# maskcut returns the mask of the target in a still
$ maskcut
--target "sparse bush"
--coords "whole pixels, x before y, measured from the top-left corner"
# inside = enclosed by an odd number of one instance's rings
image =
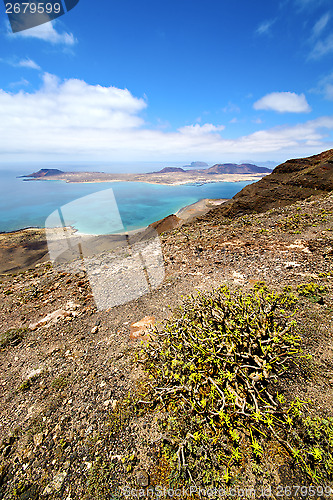
[[[57,389],[57,390],[64,389],[69,383],[69,374],[63,374],[53,379],[53,380],[51,383],[52,388]]]
[[[19,387],[19,391],[25,392],[29,390],[31,388],[32,384],[31,380],[29,379],[25,380]]]
[[[14,346],[20,343],[29,330],[24,328],[13,328],[0,335],[0,348],[4,348],[8,346]]]
[[[319,293],[324,293],[326,290],[324,286],[312,282],[310,283],[302,284],[297,286],[297,290],[299,294],[299,295],[304,296],[316,295]]]
[[[304,356],[300,347],[301,339],[294,333],[295,325],[293,318],[296,299],[288,287],[281,293],[270,292],[263,283],[258,283],[249,294],[238,292],[233,295],[227,287],[188,298],[174,317],[166,322],[162,331],[153,330],[151,342],[142,351],[144,369],[148,375],[148,391],[146,397],[151,408],[163,408],[165,417],[160,423],[166,435],[164,453],[173,465],[174,477],[205,484],[229,483],[238,472],[242,463],[258,463],[266,454],[267,439],[281,443],[292,461],[300,450],[300,443],[307,439],[303,431],[303,420],[304,402],[297,399],[288,404],[282,395],[272,389],[272,382],[289,367],[291,362]],[[320,475],[306,452],[298,465],[316,481]]]
[[[324,285],[319,285],[313,282],[309,283],[303,284],[297,286],[297,290],[300,296],[306,297],[313,301],[314,302],[318,302],[321,297],[323,293],[326,293],[326,289]]]

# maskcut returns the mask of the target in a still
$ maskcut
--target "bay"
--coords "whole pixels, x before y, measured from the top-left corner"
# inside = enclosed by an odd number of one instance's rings
[[[123,225],[126,231],[144,227],[153,222],[176,212],[181,208],[205,198],[215,199],[220,198],[231,198],[245,186],[255,181],[233,182],[219,182],[200,185],[192,184],[171,186],[134,182],[81,183],[73,184],[62,181],[25,181],[16,177],[23,172],[2,171],[0,173],[0,232],[8,232],[30,227],[45,227],[46,220],[51,213],[72,202],[88,196],[87,203],[82,211],[82,202],[77,204],[80,209],[74,207],[70,221],[66,220],[66,225],[72,225],[81,232],[93,234],[108,234],[110,230],[109,220],[111,215],[105,211],[105,204],[100,202],[105,196],[89,196],[103,191],[112,189]]]

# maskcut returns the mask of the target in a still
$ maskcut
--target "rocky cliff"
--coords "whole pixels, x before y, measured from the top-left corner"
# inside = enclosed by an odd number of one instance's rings
[[[257,182],[246,186],[227,203],[222,206],[211,211],[206,217],[210,219],[219,216],[225,216],[230,217],[241,214],[250,213],[260,213],[272,208],[282,207],[307,198],[333,190],[333,148],[320,154],[305,158],[289,160],[275,168],[271,174],[264,177]]]

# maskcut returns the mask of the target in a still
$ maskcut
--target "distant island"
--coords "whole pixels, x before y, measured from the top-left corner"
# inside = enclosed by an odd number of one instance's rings
[[[30,174],[17,177],[20,178],[40,178],[58,176],[63,174],[66,173],[58,169],[42,169],[37,172]]]
[[[191,164],[190,165],[186,165],[183,167],[184,169],[189,168],[195,169],[198,168],[203,168],[208,167],[208,164],[206,162],[198,161],[194,161],[196,162],[191,162]]]
[[[79,172],[67,172],[57,169],[42,169],[36,172],[21,177],[26,181],[33,180],[62,180],[71,183],[104,182],[143,182],[156,184],[175,185],[194,183],[203,184],[213,182],[235,182],[253,180],[257,180],[271,172],[270,168],[260,167],[253,164],[235,164],[227,163],[225,164],[217,164],[208,168],[193,169],[185,170],[179,167],[166,167],[159,171],[141,174],[129,173]],[[190,165],[198,165],[203,166],[203,162],[194,162]]]

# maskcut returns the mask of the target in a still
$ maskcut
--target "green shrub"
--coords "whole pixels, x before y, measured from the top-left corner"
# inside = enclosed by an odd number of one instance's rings
[[[313,282],[309,283],[303,284],[297,286],[297,290],[300,296],[302,296],[306,297],[315,302],[318,301],[323,293],[326,293],[326,289],[324,285],[319,285]]]
[[[18,390],[24,392],[28,391],[31,387],[32,386],[32,382],[29,378],[28,380],[26,380],[19,386]]]
[[[285,449],[294,461],[296,446],[289,438],[292,425],[298,440],[302,440],[304,402],[297,400],[287,404],[283,396],[273,391],[271,382],[275,380],[289,367],[292,360],[296,360],[303,356],[300,346],[301,338],[294,333],[295,325],[293,318],[296,299],[288,287],[281,293],[269,292],[264,284],[258,283],[249,294],[236,292],[233,296],[227,287],[188,298],[173,318],[165,323],[162,331],[153,330],[151,342],[142,350],[142,362],[148,377],[149,389],[144,403],[165,412],[160,424],[166,434],[164,453],[173,465],[175,477],[206,484],[229,483],[241,464],[260,461],[264,457],[268,438],[282,442]],[[300,466],[316,480],[317,474],[306,456]]]
[[[8,346],[14,346],[20,343],[23,339],[26,334],[29,330],[30,329],[20,328],[13,328],[0,335],[0,348],[4,348]]]
[[[69,382],[69,375],[67,372],[66,374],[62,374],[55,378],[53,380],[51,383],[51,387],[57,390],[59,390],[63,389],[68,386]]]

